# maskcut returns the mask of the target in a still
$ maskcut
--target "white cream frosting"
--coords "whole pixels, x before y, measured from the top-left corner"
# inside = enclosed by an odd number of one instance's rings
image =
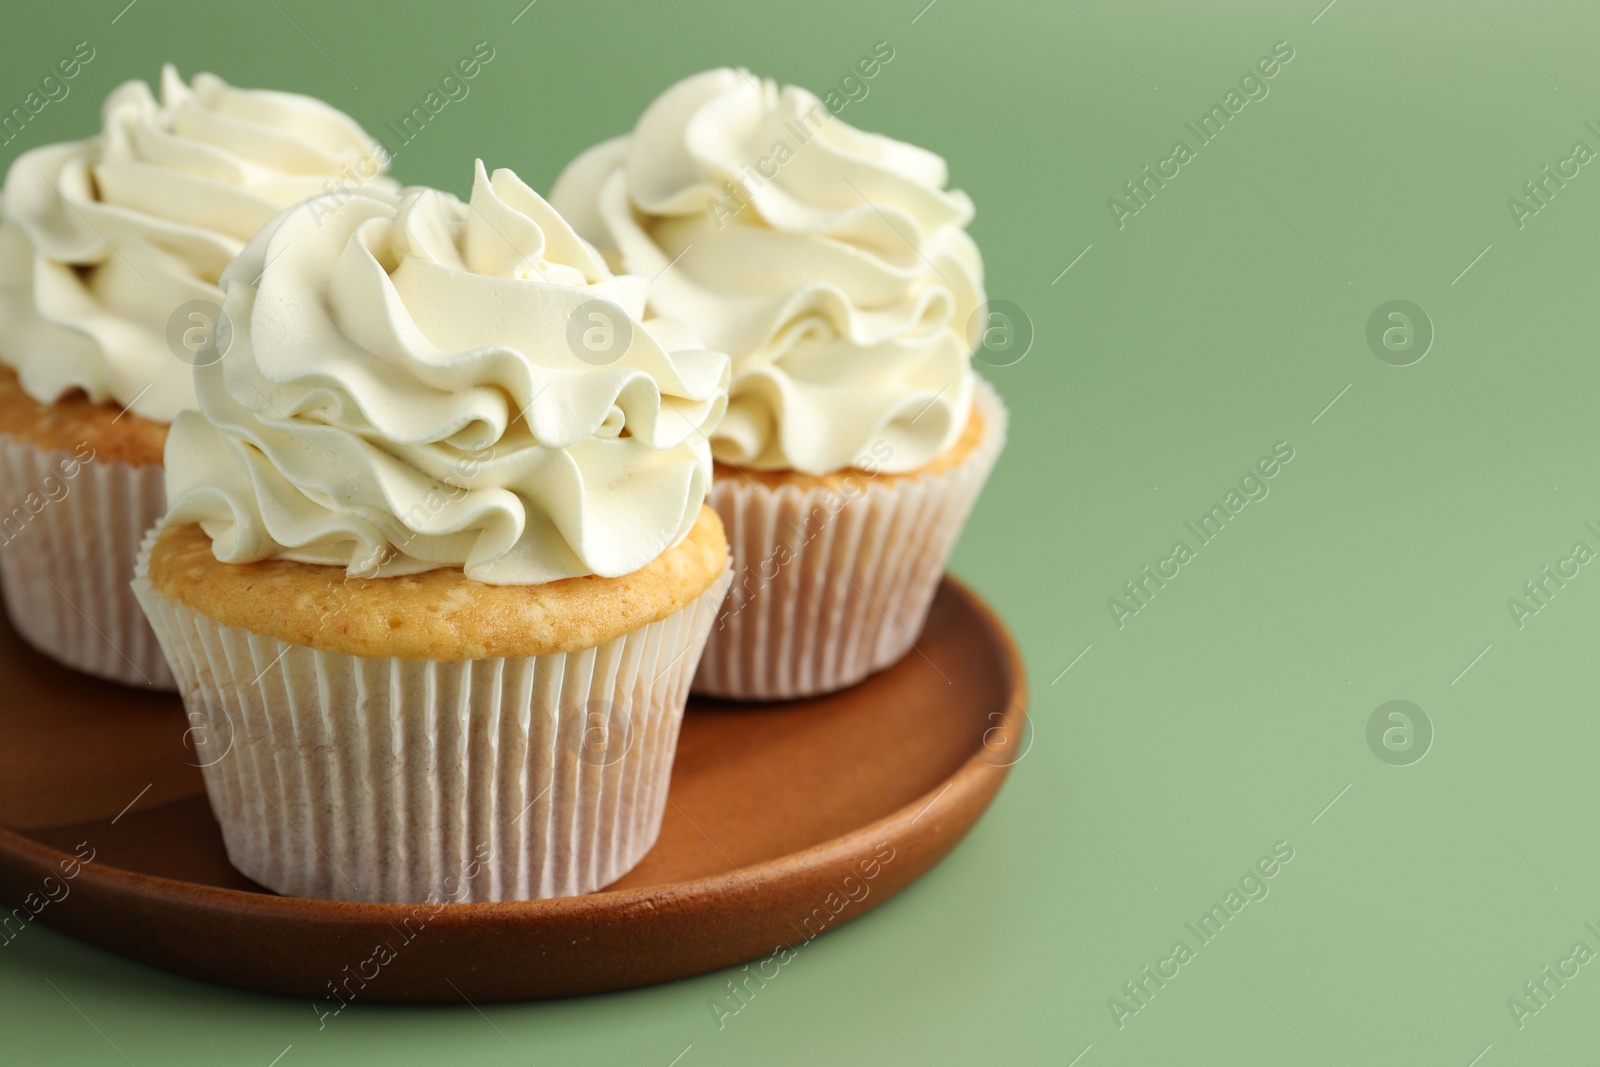
[[[946,162],[926,150],[849,127],[806,90],[754,79],[744,71],[721,69],[692,76],[664,92],[641,116],[632,134],[593,147],[568,165],[551,192],[551,202],[579,231],[631,273],[653,278],[649,302],[657,311],[688,323],[712,347],[730,354],[735,366],[727,416],[712,436],[717,458],[735,465],[823,474],[851,466],[883,442],[893,451],[879,469],[900,473],[921,467],[955,442],[968,416],[972,393],[970,322],[984,302],[981,257],[964,229],[974,211],[965,193],[946,190]]]
[[[175,353],[168,337],[169,320],[187,301],[221,302],[220,274],[253,234],[283,208],[327,190],[377,178],[386,154],[351,118],[322,101],[286,92],[236,89],[211,74],[201,74],[187,87],[171,65],[163,68],[160,102],[142,80],[122,84],[104,103],[102,132],[90,140],[39,147],[20,156],[7,173],[0,230],[0,361],[16,370],[27,393],[45,404],[78,387],[96,402],[113,402],[161,423],[194,406],[191,365]]]
[[[637,570],[688,534],[712,478],[708,431],[724,415],[730,371],[726,355],[705,350],[681,325],[645,317],[646,279],[616,275],[547,203],[506,169],[489,176],[479,162],[469,204],[430,188],[318,198],[284,212],[259,233],[226,272],[222,359],[194,370],[200,410],[179,415],[165,452],[172,522],[200,522],[224,563],[279,558],[344,567],[352,575],[389,575],[460,566],[470,578],[496,584],[535,584],[582,575],[620,576]],[[586,325],[598,306],[623,338],[609,362],[583,358],[569,341],[573,321]]]

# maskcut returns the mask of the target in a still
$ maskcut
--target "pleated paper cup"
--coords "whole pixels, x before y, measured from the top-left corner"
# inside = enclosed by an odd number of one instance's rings
[[[711,634],[693,686],[696,693],[739,700],[792,699],[839,691],[897,662],[910,651],[920,633],[950,553],[1005,443],[1008,413],[991,387],[979,378],[973,400],[983,421],[983,438],[961,462],[943,470],[876,481],[864,472],[844,490],[783,485],[775,488],[738,476],[717,476],[708,500],[723,520],[734,558],[732,587]]]
[[[148,578],[149,553],[158,531],[150,531],[133,586],[174,666],[209,793],[231,863],[249,878],[283,895],[332,900],[405,903],[525,900],[588,893],[611,883],[636,865],[658,838],[679,729],[696,663],[730,579],[727,569],[700,597],[663,619],[589,649],[548,655],[445,661],[370,658],[320,650],[219,623],[158,592]]]
[[[160,647],[129,585],[144,532],[165,513],[164,469],[159,465],[137,466],[48,449],[0,433],[0,592],[14,628],[32,647],[75,670],[132,686],[171,690],[177,687]]]

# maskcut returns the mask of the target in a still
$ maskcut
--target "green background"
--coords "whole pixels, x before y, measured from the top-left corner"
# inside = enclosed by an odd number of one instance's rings
[[[708,1007],[725,975],[587,1000],[484,1008],[354,1006],[319,1032],[308,1004],[215,988],[147,969],[37,928],[0,953],[0,1058],[16,1063],[311,1064],[725,1063],[1404,1064],[1590,1063],[1600,1056],[1600,964],[1587,965],[1519,1029],[1505,1002],[1581,939],[1600,951],[1600,859],[1596,852],[1600,565],[1587,566],[1519,629],[1506,601],[1600,525],[1594,243],[1600,220],[1600,163],[1590,164],[1519,230],[1505,202],[1600,123],[1600,13],[1592,5],[1476,0],[1116,4],[956,0],[768,5],[700,0],[609,3],[526,2],[429,4],[98,2],[8,7],[0,40],[0,103],[8,111],[72,44],[88,38],[98,57],[1,157],[95,130],[100,99],[124,78],[156,78],[161,62],[325,97],[376,131],[412,107],[480,39],[497,57],[394,163],[400,179],[466,188],[475,154],[546,189],[566,159],[625,128],[654,94],[685,74],[730,62],[822,92],[882,39],[896,55],[841,118],[939,151],[975,202],[990,294],[1023,308],[1037,337],[1022,362],[986,370],[1013,410],[1011,443],[952,564],[1013,626],[1031,670],[1036,742],[972,837],[902,897],[817,943],[720,1032]],[[1282,39],[1296,54],[1226,129],[1119,231],[1106,203]],[[1269,887],[1119,1030],[1106,1001],[1157,959],[1277,841],[1296,851]],[[1280,440],[1296,458],[1124,628],[1108,604]],[[1419,303],[1437,332],[1424,360],[1396,368],[1368,350],[1367,318],[1393,298]],[[1367,719],[1392,698],[1420,705],[1436,736],[1422,761],[1394,767],[1368,749]]]

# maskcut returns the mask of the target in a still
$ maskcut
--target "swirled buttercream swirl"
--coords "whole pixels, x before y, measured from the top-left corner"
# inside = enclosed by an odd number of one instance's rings
[[[469,578],[495,584],[534,584],[583,575],[620,576],[637,570],[686,535],[700,510],[712,473],[707,433],[724,412],[730,362],[671,321],[645,318],[646,280],[614,274],[547,203],[506,169],[489,176],[479,163],[469,204],[430,188],[318,198],[284,212],[255,237],[224,275],[223,358],[194,371],[200,410],[179,415],[166,452],[171,521],[200,522],[224,563],[279,558],[345,567],[350,574],[389,575],[460,566]],[[597,359],[582,339],[602,327],[613,351]]]
[[[169,64],[163,71],[160,102],[142,80],[122,84],[104,103],[102,133],[88,140],[40,147],[19,157],[7,173],[0,231],[0,361],[16,369],[26,391],[45,404],[77,387],[97,402],[115,402],[150,420],[166,422],[194,403],[191,367],[175,354],[168,336],[169,317],[189,301],[221,302],[218,277],[251,236],[283,208],[327,190],[378,178],[385,154],[350,117],[320,101],[293,93],[233,88],[212,74],[199,74],[188,87]]]
[[[735,366],[727,417],[712,436],[717,458],[737,465],[820,474],[848,467],[881,441],[893,449],[882,470],[916,470],[956,441],[967,419],[972,390],[970,321],[984,302],[981,258],[964,228],[974,212],[968,197],[945,189],[947,169],[943,159],[923,149],[849,127],[811,93],[724,68],[692,76],[664,92],[641,116],[632,134],[597,145],[570,163],[553,188],[550,201],[588,238],[631,273],[652,277],[651,307],[689,324],[710,346],[729,353]]]

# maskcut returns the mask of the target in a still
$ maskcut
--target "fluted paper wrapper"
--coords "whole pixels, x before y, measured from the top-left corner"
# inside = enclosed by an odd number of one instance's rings
[[[155,591],[145,570],[153,532],[134,585],[175,667],[209,795],[232,865],[280,895],[372,902],[504,901],[575,895],[600,889],[633,868],[653,845],[660,830],[678,733],[696,663],[730,577],[727,570],[708,591],[671,616],[593,648],[561,654],[448,662],[366,658],[313,649],[219,623]]]
[[[959,465],[936,473],[878,483],[865,473],[852,496],[828,489],[772,488],[738,477],[718,477],[707,500],[722,518],[734,557],[734,582],[711,634],[693,686],[695,692],[730,699],[767,700],[812,696],[841,690],[899,661],[910,651],[920,633],[950,553],[1004,445],[1008,414],[993,389],[979,378],[974,401],[984,421],[984,439]]]
[[[13,627],[31,646],[73,669],[128,685],[170,690],[177,687],[153,632],[129,586],[143,535],[165,512],[164,469],[159,465],[142,466],[80,458],[63,450],[49,450],[0,434],[0,587]]]

